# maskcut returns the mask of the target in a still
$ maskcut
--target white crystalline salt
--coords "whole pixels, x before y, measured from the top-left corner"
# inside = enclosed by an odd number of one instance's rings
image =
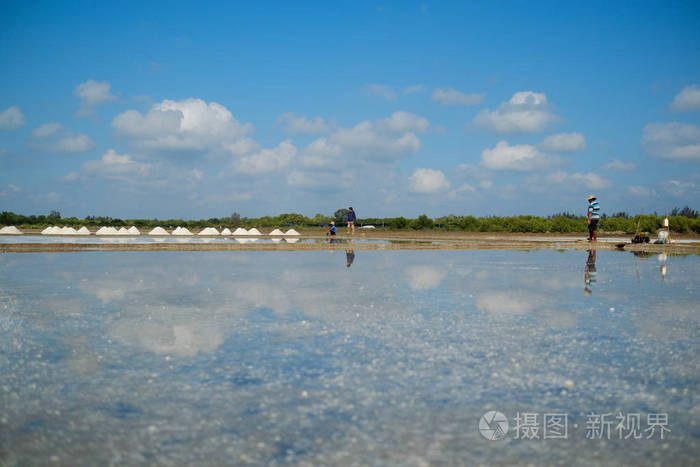
[[[166,230],[161,227],[158,226],[150,231],[149,234],[150,235],[158,236],[165,235],[169,235],[169,234]]]
[[[90,235],[90,231],[84,226],[83,225],[76,233],[79,235]]]
[[[129,231],[124,227],[121,227],[117,232],[118,235],[130,235]]]
[[[116,228],[112,227],[101,227],[96,233],[96,235],[118,235],[118,232]]]
[[[21,231],[14,226],[7,226],[0,229],[0,234],[9,235],[21,235],[22,233]]]
[[[261,235],[261,233],[258,229],[254,228],[250,228],[252,229],[248,230],[248,235]]]
[[[231,229],[225,228],[221,231],[221,235],[230,235],[232,234],[230,230]]]
[[[209,227],[204,229],[197,235],[204,236],[214,236],[219,235],[219,233],[215,228]]]
[[[300,233],[296,231],[296,230],[292,228],[293,229],[289,229],[284,235],[296,235],[296,236],[300,235]]]
[[[70,227],[61,227],[56,233],[56,234],[61,235],[73,235],[77,234],[77,232],[74,228]]]
[[[283,233],[280,229],[274,229],[273,231],[269,233],[269,235],[274,236],[279,236],[284,235],[284,231]]]
[[[43,235],[56,235],[61,230],[57,227],[55,226],[51,226],[46,228],[40,233]]]
[[[238,227],[233,233],[233,235],[248,235],[248,231],[246,229]]]
[[[128,230],[129,234],[134,235],[140,235],[141,233],[135,226],[131,226]]]
[[[172,232],[172,235],[181,236],[189,236],[194,235],[187,228],[179,227]]]

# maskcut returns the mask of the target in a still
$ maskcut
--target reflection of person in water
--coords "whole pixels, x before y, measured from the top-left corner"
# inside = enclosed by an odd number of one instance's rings
[[[596,260],[596,250],[594,249],[592,250],[588,250],[588,257],[586,262],[585,271],[585,280],[584,295],[590,295],[597,281]]]
[[[349,269],[352,264],[355,258],[355,255],[354,250],[350,249],[349,249],[347,250],[346,251],[346,265]]]

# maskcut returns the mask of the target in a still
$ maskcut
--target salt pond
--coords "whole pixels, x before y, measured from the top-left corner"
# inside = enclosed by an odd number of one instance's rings
[[[700,260],[697,256],[637,257],[628,252],[599,251],[593,262],[586,251],[333,251],[301,252],[100,252],[0,254],[0,465],[99,465],[276,464],[365,465],[482,464],[691,465],[700,455],[700,287]],[[566,414],[567,439],[519,439],[513,428],[517,414],[538,414],[533,433],[543,438],[545,414]],[[503,440],[489,441],[478,431],[480,417],[490,410],[502,412],[511,425]],[[618,437],[633,432],[614,419],[620,412],[626,422],[639,414],[641,439]],[[604,413],[614,423],[597,439],[591,420]]]

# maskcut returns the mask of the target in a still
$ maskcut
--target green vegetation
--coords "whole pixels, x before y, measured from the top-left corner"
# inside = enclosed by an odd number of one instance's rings
[[[236,213],[226,217],[195,220],[171,219],[122,219],[107,217],[89,216],[84,219],[62,218],[59,212],[53,211],[48,215],[24,215],[7,212],[0,213],[0,225],[14,225],[21,229],[28,228],[42,229],[51,225],[96,228],[101,226],[126,227],[133,225],[142,230],[157,227],[171,228],[182,226],[192,229],[211,227],[219,228],[229,227],[288,228],[293,226],[297,228],[327,226],[332,219],[341,226],[347,221],[347,209],[339,209],[329,216],[319,213],[311,218],[298,213],[289,213],[258,218],[243,217]],[[460,216],[452,215],[432,219],[424,214],[412,219],[403,217],[387,218],[359,218],[357,225],[374,225],[377,229],[396,230],[419,230],[428,229],[450,231],[485,232],[550,233],[579,233],[587,231],[586,218],[568,213],[559,213],[548,217],[530,216],[526,215],[505,217],[492,216],[479,218],[469,215]],[[622,211],[610,216],[603,214],[600,224],[600,230],[606,232],[635,233],[639,224],[639,230],[654,232],[662,225],[663,217],[656,214],[630,216]],[[669,216],[669,223],[672,233],[700,233],[700,213],[687,207],[682,209],[674,208]]]

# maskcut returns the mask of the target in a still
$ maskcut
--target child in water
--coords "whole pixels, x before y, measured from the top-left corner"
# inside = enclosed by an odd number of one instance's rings
[[[328,235],[335,236],[337,232],[337,230],[334,221],[331,221],[331,222],[326,234],[328,237]]]

